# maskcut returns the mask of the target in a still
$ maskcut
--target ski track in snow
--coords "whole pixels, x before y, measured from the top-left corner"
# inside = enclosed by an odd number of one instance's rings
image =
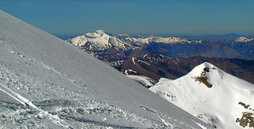
[[[173,118],[161,113],[157,112],[156,110],[146,106],[139,106],[142,108],[147,111],[152,113],[156,115],[161,122],[163,123],[166,128],[177,129],[178,129],[178,126],[176,125],[186,125],[184,126],[189,127],[189,129],[193,129],[195,128],[184,123]]]
[[[67,106],[67,107],[58,106],[53,104],[51,109],[42,109],[45,107],[39,104],[46,101],[37,102],[34,103],[28,99],[13,91],[12,89],[19,89],[18,86],[31,85],[35,83],[31,80],[21,80],[15,79],[17,74],[22,77],[27,74],[22,74],[20,75],[14,72],[7,70],[8,68],[0,64],[0,79],[4,83],[0,83],[0,91],[4,92],[17,101],[25,107],[25,109],[17,109],[16,113],[12,112],[4,113],[6,115],[14,116],[22,112],[30,112],[28,110],[35,110],[38,117],[47,117],[55,124],[65,128],[69,128],[73,127],[68,123],[70,122],[79,123],[83,123],[80,125],[86,125],[86,127],[93,126],[103,127],[126,128],[133,128],[126,126],[119,126],[119,125],[104,123],[113,118],[122,119],[125,121],[131,121],[138,124],[153,127],[158,127],[169,126],[167,125],[162,125],[152,120],[145,118],[134,113],[129,112],[120,108],[109,105],[90,98],[84,101],[88,105],[84,105],[80,102],[83,106],[71,107]],[[95,120],[90,119],[83,116],[85,114],[91,114],[101,119],[101,121]],[[11,89],[7,87],[7,85],[11,86],[13,84],[17,84]],[[52,71],[50,70],[54,69],[47,65],[47,68],[43,67],[46,69]],[[74,80],[69,79],[73,84],[77,85]],[[40,66],[46,66],[46,65],[41,64],[37,62]],[[46,100],[50,102],[54,100]],[[60,71],[55,73],[60,74]],[[160,116],[157,118],[161,120]],[[77,94],[74,98],[78,97]],[[26,82],[22,84],[20,82]],[[84,97],[81,94],[80,97]],[[79,115],[81,117],[75,117]],[[28,76],[27,78],[32,78]],[[77,99],[77,101],[81,101],[79,100]],[[1,120],[1,115],[0,118]]]
[[[132,57],[132,60],[133,64],[136,64],[135,59],[135,57]]]
[[[17,93],[8,88],[2,84],[0,82],[0,90],[12,97],[12,98],[16,100],[25,106],[31,107],[32,108],[38,111],[44,115],[49,117],[55,124],[58,124],[62,126],[62,127],[69,128],[70,126],[69,124],[59,118],[48,113],[48,112],[41,109],[36,106],[30,101]]]

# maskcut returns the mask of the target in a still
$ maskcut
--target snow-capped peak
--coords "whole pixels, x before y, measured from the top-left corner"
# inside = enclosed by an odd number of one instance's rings
[[[207,77],[208,81],[217,81],[223,79],[224,73],[222,70],[210,63],[206,62],[203,63],[195,67],[188,75],[193,77],[195,78],[203,76],[203,77]]]
[[[236,129],[245,127],[246,128],[253,128],[254,107],[254,103],[252,99],[254,96],[254,85],[245,81],[228,74],[215,66],[206,62],[194,68],[191,72],[184,76],[178,79],[174,80],[163,79],[159,81],[156,85],[150,88],[153,92],[157,93],[164,98],[200,119],[215,126],[220,129]]]
[[[235,38],[234,42],[249,42],[254,40],[254,39],[250,38],[242,37],[240,37],[236,39]]]
[[[103,36],[110,37],[109,35],[105,33],[106,32],[102,30],[98,30],[92,33],[86,33],[85,36],[93,38],[99,37]]]
[[[102,34],[106,32],[103,30],[96,30],[96,33],[102,33]]]
[[[186,39],[178,37],[164,37],[166,38],[162,37],[154,37],[154,41],[160,43],[187,43],[191,42]]]
[[[126,49],[131,46],[127,43],[126,43],[118,38],[114,36],[112,36],[106,33],[106,32],[102,30],[98,30],[95,32],[91,33],[87,33],[84,35],[78,36],[72,39],[67,40],[67,42],[69,42],[73,44],[74,46],[83,47],[87,49],[88,50],[104,50],[113,47],[119,49]]]

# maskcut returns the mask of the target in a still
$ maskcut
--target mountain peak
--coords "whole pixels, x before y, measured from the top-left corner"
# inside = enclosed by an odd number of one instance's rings
[[[222,73],[222,70],[212,64],[208,62],[205,62],[199,65],[194,68],[193,69],[189,74],[193,76],[196,76],[200,74],[205,71],[205,72],[210,74],[211,73],[215,74],[213,73],[216,72],[220,74]]]
[[[84,35],[78,36],[72,39],[67,40],[67,42],[69,42],[73,44],[75,46],[86,48],[86,50],[91,50],[89,51],[98,50],[103,50],[108,49],[113,47],[117,49],[125,49],[129,47],[130,45],[127,43],[123,41],[115,36],[111,36],[111,35],[106,33],[106,32],[102,30],[98,30],[95,32],[87,33]]]
[[[191,72],[184,76],[175,80],[164,80],[159,82],[154,86],[149,89],[158,94],[162,97],[178,106],[200,119],[207,123],[211,123],[214,127],[222,129],[237,129],[244,125],[238,123],[241,123],[245,116],[244,112],[248,113],[252,118],[254,115],[254,104],[252,100],[254,91],[254,85],[245,81],[235,77],[221,70],[215,66],[207,62],[205,62],[195,67]],[[250,122],[245,125],[253,124]],[[250,108],[246,108],[246,104]]]
[[[86,33],[85,36],[92,38],[96,38],[101,37],[103,36],[108,38],[109,37],[111,36],[109,35],[104,31],[102,30],[96,30],[98,31]]]
[[[106,32],[103,30],[96,30],[96,33],[99,33],[102,34]]]

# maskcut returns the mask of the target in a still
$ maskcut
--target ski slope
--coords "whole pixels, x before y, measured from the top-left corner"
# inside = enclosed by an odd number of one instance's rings
[[[127,77],[109,66],[69,44],[18,19],[0,10],[0,101],[0,128],[168,128],[199,129],[204,127],[211,128],[212,127],[172,104],[163,99]]]

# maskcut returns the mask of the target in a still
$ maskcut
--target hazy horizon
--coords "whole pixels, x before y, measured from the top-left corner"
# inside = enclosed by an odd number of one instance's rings
[[[132,34],[185,34],[196,35],[219,34],[237,33],[238,34],[254,34],[254,0],[227,0],[223,1],[217,0],[212,1],[206,0],[191,0],[193,1],[183,0],[179,1],[173,0],[163,0],[159,1],[145,0],[92,0],[46,0],[42,1],[38,0],[25,0],[21,1],[17,0],[0,0],[0,8],[5,11],[35,26],[52,34],[62,34],[71,35],[82,34],[100,29],[104,30],[113,34],[123,33]]]

